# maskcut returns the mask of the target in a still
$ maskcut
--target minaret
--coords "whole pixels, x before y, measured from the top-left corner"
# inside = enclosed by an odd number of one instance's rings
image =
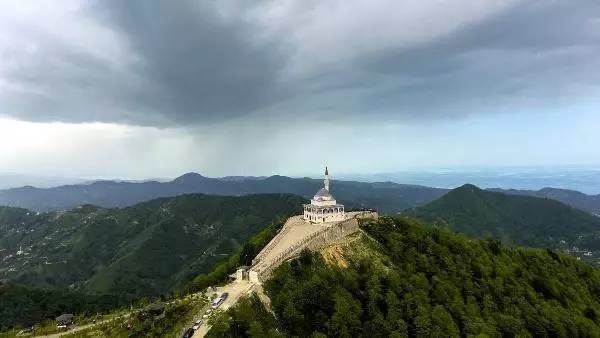
[[[329,191],[329,175],[327,165],[325,171],[324,186],[325,190]]]

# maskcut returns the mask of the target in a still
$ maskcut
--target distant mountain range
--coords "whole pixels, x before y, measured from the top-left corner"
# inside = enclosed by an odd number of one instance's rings
[[[48,176],[38,176],[10,173],[0,172],[0,189],[6,189],[27,186],[34,186],[42,188],[54,187],[69,184],[78,184],[84,182],[84,180],[75,178],[71,178]]]
[[[306,178],[291,178],[283,176],[259,177],[240,177],[210,178],[194,173],[188,173],[168,182],[143,182],[139,183],[106,181],[97,181],[90,184],[69,185],[45,189],[29,187],[0,190],[0,205],[19,207],[37,211],[67,210],[83,204],[90,204],[108,208],[129,206],[156,198],[174,196],[191,193],[201,193],[213,195],[241,196],[251,194],[274,193],[288,193],[310,198],[322,187],[322,180]],[[357,207],[371,207],[387,213],[394,213],[418,205],[422,205],[443,195],[448,190],[390,183],[372,183],[345,181],[333,181],[331,190],[341,202],[346,203],[348,208]]]
[[[504,189],[487,189],[489,190],[514,195],[521,195],[551,199],[556,200],[582,210],[587,211],[593,214],[600,216],[600,195],[589,195],[576,191],[564,189],[548,188],[544,188],[540,190],[526,190]]]
[[[87,184],[68,185],[50,188],[25,187],[0,190],[0,205],[20,207],[36,211],[45,211],[68,210],[83,204],[90,204],[108,208],[129,206],[156,198],[174,196],[190,193],[201,193],[215,195],[237,196],[262,193],[288,193],[310,198],[322,185],[322,180],[307,178],[293,178],[282,176],[261,177],[235,176],[219,178],[210,178],[194,173],[188,173],[168,182],[152,181],[141,182],[111,181],[97,181]],[[380,212],[390,214],[426,204],[439,198],[450,190],[446,189],[386,182],[371,183],[352,181],[332,181],[332,190],[334,195],[349,208],[364,207],[376,209]],[[588,195],[575,191],[560,189],[546,188],[538,191],[492,189],[510,194],[525,195],[554,199],[594,214],[600,214],[600,195]]]
[[[484,189],[491,188],[537,190],[547,187],[553,187],[578,191],[588,194],[600,194],[600,168],[594,167],[556,167],[500,167],[451,169],[451,168],[432,170],[408,170],[392,173],[383,173],[359,175],[350,175],[338,178],[342,179],[373,182],[378,181],[388,181],[419,185],[439,187],[452,189],[468,182]]]

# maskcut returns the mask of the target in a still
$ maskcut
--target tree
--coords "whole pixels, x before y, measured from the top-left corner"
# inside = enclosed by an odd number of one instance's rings
[[[433,308],[431,316],[432,320],[432,326],[431,337],[459,337],[460,333],[458,328],[455,323],[452,317],[446,310],[443,306],[438,305]]]

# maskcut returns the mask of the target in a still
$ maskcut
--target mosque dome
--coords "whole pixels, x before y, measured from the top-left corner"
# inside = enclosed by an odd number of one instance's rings
[[[317,223],[321,224],[342,221],[346,219],[344,205],[338,203],[330,192],[329,187],[330,186],[328,170],[326,166],[324,181],[323,182],[323,187],[319,190],[317,192],[311,200],[310,204],[303,204],[304,211],[303,214],[303,219],[308,222],[313,224]]]
[[[322,188],[315,194],[313,199],[319,201],[325,201],[334,200],[334,199],[330,192],[324,188]]]

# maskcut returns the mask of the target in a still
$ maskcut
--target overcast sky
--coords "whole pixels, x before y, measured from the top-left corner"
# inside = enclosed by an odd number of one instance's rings
[[[0,171],[72,177],[118,177],[125,178],[172,177],[192,170],[210,176],[237,175],[318,175],[327,163],[334,173],[370,173],[419,168],[489,166],[600,166],[600,2],[596,0],[279,0],[195,0],[155,1],[147,0],[43,1],[1,0],[0,5]]]

